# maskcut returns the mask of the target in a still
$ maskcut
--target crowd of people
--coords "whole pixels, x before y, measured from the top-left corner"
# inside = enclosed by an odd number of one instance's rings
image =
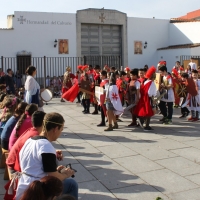
[[[26,71],[27,77],[24,87],[25,89],[24,101],[14,95],[12,95],[6,91],[5,87],[3,87],[0,97],[2,112],[0,118],[1,122],[0,127],[0,139],[1,147],[5,153],[5,151],[9,152],[8,157],[6,161],[9,171],[12,175],[12,179],[5,185],[6,193],[4,199],[7,200],[13,199],[18,200],[54,200],[58,199],[69,200],[78,200],[78,183],[72,178],[76,171],[70,167],[64,166],[57,166],[58,161],[62,160],[63,156],[61,151],[54,148],[52,142],[57,140],[63,129],[65,122],[63,116],[58,113],[46,113],[39,106],[39,102],[40,86],[34,78],[37,72],[36,68],[33,66],[29,66]]]
[[[132,117],[132,121],[128,126],[132,127],[137,126],[141,126],[146,131],[151,131],[150,122],[150,118],[158,112],[163,116],[160,120],[163,124],[168,125],[172,124],[173,110],[174,108],[181,107],[181,114],[180,118],[186,118],[191,112],[191,117],[188,118],[188,121],[194,122],[199,120],[200,104],[200,94],[199,65],[198,67],[192,58],[185,70],[178,60],[170,72],[165,61],[160,61],[157,67],[149,67],[145,64],[144,68],[136,69],[131,69],[127,67],[120,71],[114,67],[110,67],[105,65],[103,69],[98,65],[94,66],[89,65],[79,66],[76,75],[72,74],[70,68],[67,68],[63,78],[69,81],[63,83],[63,88],[65,88],[61,100],[74,101],[75,97],[79,100],[75,103],[81,103],[84,109],[83,114],[90,114],[90,104],[94,105],[94,110],[91,114],[98,114],[99,110],[101,113],[101,122],[96,126],[106,126],[106,117],[108,122],[108,127],[104,131],[111,131],[118,128],[118,121],[121,121],[120,116],[124,111],[123,107],[126,106],[126,110],[130,111]],[[95,89],[98,85],[103,91],[98,99]]]
[[[89,65],[79,65],[76,75],[72,74],[70,66],[66,68],[66,72],[63,76],[61,102],[69,101],[73,102],[77,98],[77,103],[81,103],[83,107],[83,114],[90,114],[91,103],[94,107],[93,115],[101,113],[101,122],[96,126],[100,127],[108,125],[105,131],[112,131],[118,128],[118,123],[125,110],[130,112],[131,116],[131,123],[127,126],[131,127],[140,126],[146,131],[151,131],[150,120],[159,110],[162,115],[161,122],[166,125],[172,124],[173,111],[174,107],[181,107],[181,114],[180,118],[184,118],[191,114],[188,120],[192,122],[199,120],[200,104],[200,83],[198,69],[192,59],[185,71],[178,61],[170,72],[165,61],[160,61],[157,67],[149,67],[145,64],[144,68],[136,69],[131,69],[127,67],[120,71],[115,68],[105,65],[103,69],[98,65],[93,66]],[[4,200],[12,199],[21,200],[31,199],[46,200],[58,199],[78,200],[78,185],[73,178],[76,171],[70,167],[62,166],[57,166],[57,161],[63,160],[62,151],[54,149],[52,142],[57,140],[63,129],[65,121],[62,115],[58,113],[45,113],[40,103],[40,86],[35,79],[37,71],[35,66],[29,66],[26,71],[27,77],[24,86],[25,91],[23,96],[23,100],[12,93],[12,87],[8,87],[4,84],[0,85],[1,94],[0,99],[2,112],[0,116],[0,138],[1,148],[9,153],[6,163],[13,178],[5,186],[6,192]]]

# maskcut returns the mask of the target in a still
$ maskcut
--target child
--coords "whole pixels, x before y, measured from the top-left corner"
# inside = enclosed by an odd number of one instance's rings
[[[4,108],[2,113],[0,117],[1,124],[0,125],[0,136],[1,134],[3,129],[6,123],[13,115],[15,111],[15,110],[20,102],[20,100],[18,98],[14,97],[15,98],[9,97],[5,97],[3,101],[3,108]]]
[[[107,129],[103,130],[106,131],[113,131],[113,129],[118,129],[118,126],[117,121],[115,116],[118,115],[120,115],[123,111],[122,105],[120,99],[117,86],[116,85],[116,80],[115,75],[113,72],[111,76],[111,74],[109,74],[110,80],[106,95],[106,100],[107,116],[109,125]],[[114,123],[114,126],[112,126],[112,123]]]
[[[145,80],[146,80],[145,77],[145,70],[142,68],[140,69],[139,70],[138,76],[139,75],[138,81],[139,81],[142,86]]]
[[[123,106],[124,102],[124,97],[126,93],[127,89],[126,74],[124,71],[120,71],[119,76],[120,76],[117,80],[116,84],[118,88],[120,99],[122,103]]]
[[[137,70],[132,70],[130,73],[130,77],[131,79],[130,83],[128,87],[127,94],[128,92],[128,101],[129,105],[132,104],[136,105],[130,110],[132,117],[132,123],[127,126],[135,126],[137,125],[136,120],[136,116],[134,115],[134,111],[137,104],[139,100],[140,90],[140,82],[136,79],[138,79],[138,72]]]
[[[167,71],[167,67],[165,65],[161,65],[163,66],[159,67],[159,71],[161,75],[163,78],[163,80],[160,86],[161,90],[160,89],[160,94],[166,92],[166,93],[162,99],[160,101],[159,107],[161,112],[163,116],[163,118],[159,121],[164,122],[162,123],[166,125],[168,124],[172,124],[173,107],[173,103],[175,99],[174,96],[173,86],[173,82],[171,77],[168,73]]]
[[[46,88],[49,88],[50,86],[50,79],[49,75],[47,75],[46,82]]]
[[[83,92],[82,97],[82,104],[84,108],[83,113],[85,114],[89,114],[90,112],[90,94],[86,93],[88,92]],[[81,85],[80,85],[82,89],[86,90],[90,92],[90,90],[91,88],[89,79],[88,74],[85,74],[83,77],[82,82],[81,80]]]
[[[150,126],[150,121],[151,117],[155,114],[153,110],[155,107],[153,100],[153,97],[155,97],[157,92],[156,86],[154,82],[156,69],[153,65],[152,67],[149,68],[146,74],[146,77],[147,79],[141,87],[140,91],[141,95],[141,97],[135,109],[134,114],[140,118],[139,122],[142,121],[142,123],[145,121],[146,126],[144,127],[144,131],[149,131],[153,130]],[[141,125],[142,127],[142,124]]]
[[[191,77],[192,69],[191,71],[191,67],[188,63],[187,68],[185,71],[187,74],[188,72],[189,77]]]
[[[102,101],[100,103],[101,119],[101,123],[97,125],[98,127],[103,126],[105,126],[106,125],[105,120],[106,111],[105,102],[105,94],[103,94],[102,97]],[[107,76],[107,72],[104,70],[103,70],[100,75],[101,80],[100,87],[102,87],[104,90],[105,92],[107,87],[108,89],[109,80],[108,82]]]
[[[190,121],[194,122],[199,120],[200,104],[200,80],[198,78],[198,72],[197,70],[193,70],[192,73],[192,77],[195,83],[196,90],[196,94],[195,96],[191,94],[189,100],[189,109],[191,112],[191,117],[187,120]],[[189,90],[188,92],[190,92]]]

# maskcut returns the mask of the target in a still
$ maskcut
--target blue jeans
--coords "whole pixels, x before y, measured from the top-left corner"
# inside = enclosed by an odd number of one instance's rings
[[[72,178],[68,178],[64,180],[63,183],[63,194],[68,194],[74,197],[75,197],[76,200],[78,200],[78,186],[77,182],[73,179]]]

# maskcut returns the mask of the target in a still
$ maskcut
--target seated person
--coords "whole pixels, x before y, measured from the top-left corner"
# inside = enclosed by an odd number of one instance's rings
[[[16,200],[20,200],[24,192],[33,181],[38,180],[45,176],[53,176],[59,178],[63,183],[63,194],[69,194],[73,196],[77,200],[78,200],[78,185],[75,180],[70,178],[75,172],[74,170],[67,168],[65,170],[63,166],[57,166],[56,157],[56,152],[54,148],[51,143],[52,142],[57,140],[61,133],[63,129],[64,125],[64,120],[62,116],[58,113],[49,113],[45,115],[43,122],[43,127],[42,131],[39,136],[36,136],[28,139],[25,143],[20,152],[20,165],[22,173],[19,179],[16,195]]]
[[[1,147],[6,150],[8,150],[9,140],[11,134],[13,130],[13,129],[21,116],[25,111],[25,109],[28,104],[24,102],[20,102],[22,103],[19,103],[16,109],[14,114],[6,123],[2,131],[1,138]]]
[[[32,127],[31,118],[32,114],[36,111],[38,110],[38,106],[35,104],[28,104],[26,108],[24,113],[20,118],[13,130],[9,139],[9,149],[10,151],[12,147],[19,137],[28,129]]]
[[[33,181],[29,186],[20,199],[21,200],[53,200],[57,197],[62,193],[63,187],[62,181],[57,178],[53,176],[46,176],[42,178],[43,179]]]

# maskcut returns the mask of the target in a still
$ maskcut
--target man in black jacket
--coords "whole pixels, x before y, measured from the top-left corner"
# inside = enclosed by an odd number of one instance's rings
[[[14,94],[15,96],[15,83],[13,77],[13,71],[11,69],[7,69],[7,75],[5,75],[4,79],[5,77],[5,82],[8,95],[9,94]]]

